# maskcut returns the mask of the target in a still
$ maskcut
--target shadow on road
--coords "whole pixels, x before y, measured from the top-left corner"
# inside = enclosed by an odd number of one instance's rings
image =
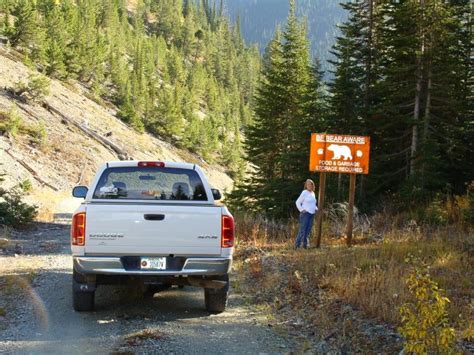
[[[132,285],[108,286],[99,286],[96,292],[96,306],[94,312],[75,312],[72,307],[72,286],[71,281],[72,275],[65,270],[64,272],[50,271],[43,272],[35,279],[31,288],[31,292],[27,292],[27,301],[35,309],[36,319],[28,327],[30,331],[23,335],[23,339],[36,338],[35,334],[40,333],[42,338],[46,337],[53,341],[60,334],[61,338],[76,338],[79,334],[92,336],[99,332],[103,334],[105,328],[109,328],[116,323],[129,323],[145,321],[166,322],[188,319],[197,319],[210,316],[204,307],[204,299],[203,290],[199,288],[188,287],[183,289],[173,288],[152,295],[144,293]]]

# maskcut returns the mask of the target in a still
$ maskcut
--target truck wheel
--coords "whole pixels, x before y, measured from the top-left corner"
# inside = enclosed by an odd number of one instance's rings
[[[73,307],[75,311],[82,312],[92,311],[94,308],[94,300],[95,292],[84,292],[73,290]]]
[[[205,302],[206,310],[211,313],[219,313],[224,312],[226,307],[227,303],[229,288],[229,284],[228,275],[217,278],[218,280],[227,281],[227,285],[221,289],[210,289],[206,288],[204,289],[205,295]]]

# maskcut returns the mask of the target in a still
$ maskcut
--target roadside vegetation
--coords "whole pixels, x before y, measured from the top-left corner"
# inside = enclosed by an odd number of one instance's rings
[[[7,189],[0,186],[0,227],[4,226],[18,228],[24,227],[33,221],[37,215],[38,211],[36,206],[27,204],[23,200],[26,193],[31,190],[31,182],[25,181],[13,187],[14,188]],[[0,174],[0,185],[4,180],[4,174]],[[6,227],[4,230],[7,231]]]
[[[415,219],[420,212],[378,213],[371,216],[359,216],[354,248],[346,248],[343,234],[332,234],[338,230],[343,230],[343,226],[334,226],[335,221],[328,221],[323,231],[323,249],[294,250],[293,245],[298,226],[296,221],[280,222],[262,217],[240,215],[236,216],[238,243],[237,248],[238,268],[243,272],[240,287],[258,303],[266,307],[269,313],[276,317],[276,323],[286,324],[289,320],[303,320],[316,334],[315,341],[326,342],[337,349],[347,348],[356,351],[400,351],[406,339],[407,349],[421,349],[408,344],[431,344],[436,335],[449,333],[452,326],[456,343],[450,343],[448,335],[444,338],[448,347],[462,346],[463,342],[474,342],[474,245],[472,221],[465,218],[472,213],[472,202],[455,208],[450,207],[446,201],[439,210],[452,212],[445,218],[451,222],[436,224]],[[365,320],[387,325],[387,330],[381,333],[393,335],[384,337],[379,334],[370,334]],[[423,333],[423,327],[431,322],[435,325]],[[415,305],[425,304],[427,308],[421,312]],[[469,199],[467,195],[457,199],[465,201]],[[329,208],[326,215],[336,213]],[[427,345],[429,350],[441,350]],[[416,327],[417,333],[409,333]]]
[[[472,49],[472,15],[469,1],[387,1],[359,0],[342,3],[348,17],[333,48],[334,79],[327,85],[321,81],[319,62],[311,63],[306,23],[296,17],[296,2],[291,0],[287,24],[275,34],[267,49],[255,103],[255,118],[246,131],[245,148],[250,167],[246,176],[227,197],[228,204],[236,214],[239,242],[237,247],[238,267],[242,272],[241,288],[276,317],[276,324],[292,325],[296,332],[315,342],[309,349],[319,352],[394,353],[403,349],[420,353],[447,353],[459,350],[471,352],[474,333],[474,269],[472,153],[472,64],[469,59]],[[318,186],[318,176],[308,171],[308,145],[311,132],[371,136],[370,174],[357,177],[354,248],[346,248],[344,237],[347,215],[348,175],[328,174],[326,196],[329,206],[324,214],[323,249],[293,250],[297,227],[295,202],[307,178],[313,178]],[[418,259],[423,267],[407,262],[413,258]]]

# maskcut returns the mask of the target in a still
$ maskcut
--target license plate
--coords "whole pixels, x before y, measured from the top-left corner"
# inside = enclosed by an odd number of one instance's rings
[[[166,270],[166,257],[146,258],[141,258],[140,266],[141,264],[141,269],[150,270]]]

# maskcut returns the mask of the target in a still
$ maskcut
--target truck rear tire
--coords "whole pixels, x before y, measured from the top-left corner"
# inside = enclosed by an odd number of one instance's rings
[[[212,289],[206,288],[204,289],[205,297],[205,302],[206,310],[211,313],[220,313],[224,312],[227,304],[229,288],[229,282],[228,275],[224,275],[226,276],[215,278],[222,281],[227,281],[227,285],[220,289]]]
[[[85,312],[92,311],[94,308],[94,304],[95,292],[85,292],[77,291],[73,290],[73,307],[75,311],[81,312]]]

